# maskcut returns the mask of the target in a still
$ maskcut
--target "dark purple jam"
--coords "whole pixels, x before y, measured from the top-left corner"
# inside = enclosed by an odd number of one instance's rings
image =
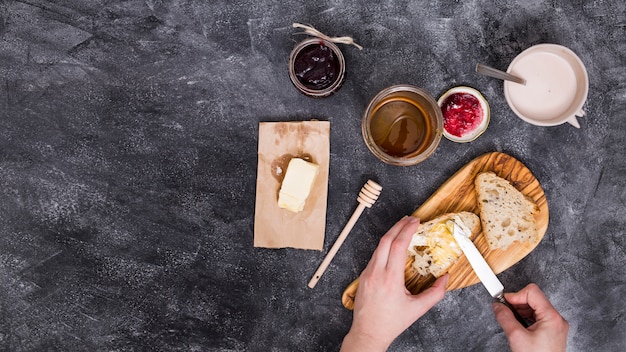
[[[295,75],[302,84],[309,89],[314,90],[321,90],[327,88],[333,84],[338,77],[340,69],[339,65],[339,61],[332,49],[320,42],[320,43],[309,45],[303,48],[297,55],[294,61],[294,67]]]

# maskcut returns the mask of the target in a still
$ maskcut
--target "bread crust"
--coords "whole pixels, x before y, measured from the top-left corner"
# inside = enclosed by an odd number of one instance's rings
[[[534,216],[539,210],[538,206],[530,199],[524,195],[506,180],[491,172],[484,172],[477,175],[475,179],[475,187],[477,194],[477,200],[483,232],[491,249],[505,249],[514,242],[532,242],[537,240],[536,222]]]

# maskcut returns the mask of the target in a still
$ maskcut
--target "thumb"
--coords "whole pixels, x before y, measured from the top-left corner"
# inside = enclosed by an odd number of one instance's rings
[[[422,315],[445,297],[446,287],[449,277],[448,273],[443,276],[438,278],[432,286],[417,295],[412,296],[413,301],[416,306],[419,306],[418,313]]]
[[[515,318],[512,311],[508,307],[501,303],[493,303],[492,306],[496,319],[501,326],[507,337],[509,337],[513,332],[518,331],[522,331],[526,332],[526,330]]]

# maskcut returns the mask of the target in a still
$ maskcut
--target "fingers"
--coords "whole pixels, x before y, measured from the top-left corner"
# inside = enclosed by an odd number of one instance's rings
[[[494,303],[493,308],[495,316],[506,335],[512,350],[528,350],[565,351],[569,326],[567,322],[555,309],[538,286],[534,284],[529,284],[517,293],[512,293],[506,294],[506,299],[517,308],[521,316],[534,316],[535,322],[527,328],[524,328],[514,317],[510,309],[501,303]]]
[[[404,270],[407,259],[407,249],[413,236],[416,232],[419,225],[419,220],[411,215],[406,222],[406,219],[404,225],[391,245],[387,265],[387,270],[395,275],[397,275],[403,279],[404,277]]]
[[[534,321],[536,320],[536,318],[533,310],[527,305],[517,306],[519,305],[513,305],[520,316],[529,320]]]
[[[534,314],[537,320],[541,320],[546,314],[557,313],[555,309],[546,297],[542,290],[535,284],[531,283],[516,293],[507,293],[506,297],[512,305],[516,305],[527,306]]]
[[[512,311],[508,307],[501,303],[493,303],[492,306],[496,319],[501,326],[507,337],[508,338],[516,332],[521,333],[526,330],[515,318]]]
[[[397,238],[403,230],[406,225],[412,222],[413,217],[405,216],[392,227],[381,239],[378,246],[374,252],[368,268],[371,264],[372,270],[386,270],[392,246]],[[408,248],[408,242],[404,249],[405,253],[403,254],[406,258],[406,248]]]
[[[429,308],[433,306],[437,303],[442,300],[444,296],[446,291],[446,287],[449,280],[449,274],[446,274],[438,278],[433,285],[418,295],[422,298],[422,299],[425,304],[429,305]]]
[[[447,272],[446,274],[438,278],[437,279],[433,285],[428,289],[433,289],[433,288],[438,291],[442,290],[443,291],[445,292],[446,287],[449,280],[449,275]]]
[[[449,279],[449,274],[445,274],[445,275],[438,278],[432,286],[420,293],[416,295],[412,296],[414,304],[418,306],[418,307],[414,313],[418,315],[418,317],[422,315],[429,310],[436,304],[444,298],[447,284]]]

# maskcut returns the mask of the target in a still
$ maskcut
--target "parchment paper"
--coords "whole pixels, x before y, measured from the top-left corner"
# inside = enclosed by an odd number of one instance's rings
[[[330,123],[326,121],[305,121],[301,122],[261,122],[259,127],[258,162],[254,233],[254,247],[283,248],[287,247],[322,251],[324,242],[327,200],[330,150]],[[277,201],[280,188],[289,161],[293,157],[299,157],[319,165],[319,173],[315,180],[303,211],[296,213],[278,207]]]

